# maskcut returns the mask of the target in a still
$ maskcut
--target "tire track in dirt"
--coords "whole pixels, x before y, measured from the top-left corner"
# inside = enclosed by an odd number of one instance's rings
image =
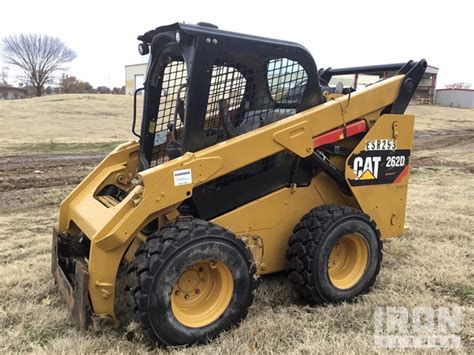
[[[437,149],[455,146],[456,145],[472,144],[474,137],[474,129],[467,129],[462,131],[458,130],[430,131],[415,132],[414,137],[414,150],[426,150]]]
[[[466,154],[470,154],[474,149],[474,129],[468,129],[464,130],[425,131],[419,132],[415,132],[412,161],[414,167],[431,167],[435,168],[444,167],[459,170],[466,173],[474,174],[474,165],[471,160],[467,161],[460,156],[458,150],[465,150]]]
[[[88,172],[94,168],[105,155],[79,155],[26,155],[6,156],[0,157],[0,192],[33,188],[49,187],[74,184],[78,184]]]
[[[78,184],[83,178],[89,172],[104,158],[105,154],[79,154],[75,155],[65,154],[48,155],[43,153],[35,155],[22,155],[0,156],[0,192],[13,191],[35,188],[44,188]],[[474,173],[474,167],[442,157],[422,156],[424,152],[451,148],[455,146],[473,145],[474,139],[474,129],[461,130],[427,131],[415,132],[414,143],[414,154],[413,161],[416,166],[437,166],[441,165],[455,168],[466,169]],[[466,149],[469,153],[473,149]]]
[[[43,154],[0,156],[0,195],[3,202],[0,206],[0,214],[17,213],[21,211],[31,211],[53,205],[58,206],[60,202],[72,188],[78,184],[103,158],[105,154],[98,154],[92,155],[83,153],[75,155],[58,154],[52,155]]]

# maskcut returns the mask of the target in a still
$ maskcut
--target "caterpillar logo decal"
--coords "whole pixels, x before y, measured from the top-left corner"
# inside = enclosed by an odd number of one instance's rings
[[[348,179],[350,185],[355,186],[381,184],[387,184],[399,182],[400,179],[408,173],[409,165],[410,150],[406,149],[398,150],[364,150],[359,153],[354,154],[350,157],[348,162],[349,166],[352,170],[355,177],[354,179]]]

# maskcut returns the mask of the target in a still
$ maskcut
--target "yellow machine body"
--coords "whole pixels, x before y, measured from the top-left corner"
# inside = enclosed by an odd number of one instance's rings
[[[363,120],[367,126],[365,138],[358,143],[344,136],[344,128],[340,141],[353,151],[349,157],[362,155],[373,142],[395,142],[397,149],[411,151],[415,117],[408,115],[382,114],[382,109],[394,102],[405,75],[397,75],[349,95],[344,95],[310,109],[218,144],[177,158],[137,173],[139,144],[135,140],[122,144],[113,151],[80,183],[61,204],[56,235],[81,233],[91,241],[87,269],[82,271],[87,281],[87,290],[82,293],[88,295],[95,319],[115,320],[114,308],[117,274],[120,263],[125,259],[131,259],[143,239],[140,230],[152,220],[157,218],[161,227],[180,218],[177,206],[192,195],[194,187],[278,152],[286,150],[304,158],[313,153],[315,137],[338,128],[343,128],[357,120]],[[301,217],[311,209],[324,204],[336,204],[350,206],[361,210],[374,220],[383,238],[400,236],[404,230],[408,175],[406,170],[393,183],[379,184],[349,184],[353,196],[345,195],[325,173],[318,173],[306,187],[287,186],[217,217],[212,222],[230,230],[248,244],[256,262],[258,275],[282,271],[285,267],[285,255],[292,230]],[[376,158],[369,163],[370,157],[363,157],[353,164],[337,157],[331,162],[343,170],[347,181],[377,180]],[[120,203],[97,194],[98,190],[112,183],[129,193]],[[190,169],[192,178],[189,183],[176,186],[174,172]],[[80,307],[77,293],[67,289],[70,308]],[[56,269],[55,278],[59,281],[66,276]]]

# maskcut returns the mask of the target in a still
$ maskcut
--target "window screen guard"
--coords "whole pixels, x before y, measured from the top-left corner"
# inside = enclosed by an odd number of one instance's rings
[[[185,62],[181,61],[172,61],[166,66],[163,74],[162,87],[159,106],[155,128],[153,156],[150,166],[160,165],[166,159],[165,150],[170,141],[170,136],[173,131],[176,135],[175,139],[180,139],[181,129],[183,125],[182,118],[176,103],[181,102],[183,106],[186,98],[186,88],[185,86],[187,78],[187,70]],[[178,93],[180,97],[178,101]]]
[[[261,72],[255,72],[237,63],[227,60],[219,59],[213,67],[210,79],[210,86],[204,123],[204,137],[212,144],[246,133],[294,114],[306,88],[307,75],[303,67],[297,62],[286,58],[268,59],[262,67]],[[185,62],[176,60],[169,63],[164,69],[160,99],[155,128],[153,155],[150,166],[155,166],[167,160],[166,147],[174,140],[180,140],[182,134],[186,93],[187,88],[183,86],[187,79],[187,71]],[[188,115],[194,119],[199,118]]]

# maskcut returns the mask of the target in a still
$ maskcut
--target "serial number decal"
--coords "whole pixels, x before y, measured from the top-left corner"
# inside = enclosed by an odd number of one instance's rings
[[[348,179],[351,186],[356,186],[382,184],[388,184],[393,183],[396,179],[409,164],[410,150],[406,149],[400,149],[398,150],[364,150],[359,153],[354,154],[350,157],[348,162],[349,166],[353,171],[355,179]]]
[[[366,141],[366,145],[365,150],[369,151],[376,150],[390,150],[392,151],[396,149],[396,140],[394,139],[379,139],[375,140],[372,140]]]
[[[183,169],[181,170],[177,170],[173,172],[174,184],[175,186],[179,186],[189,184],[193,183],[192,182],[192,174],[191,169]]]

